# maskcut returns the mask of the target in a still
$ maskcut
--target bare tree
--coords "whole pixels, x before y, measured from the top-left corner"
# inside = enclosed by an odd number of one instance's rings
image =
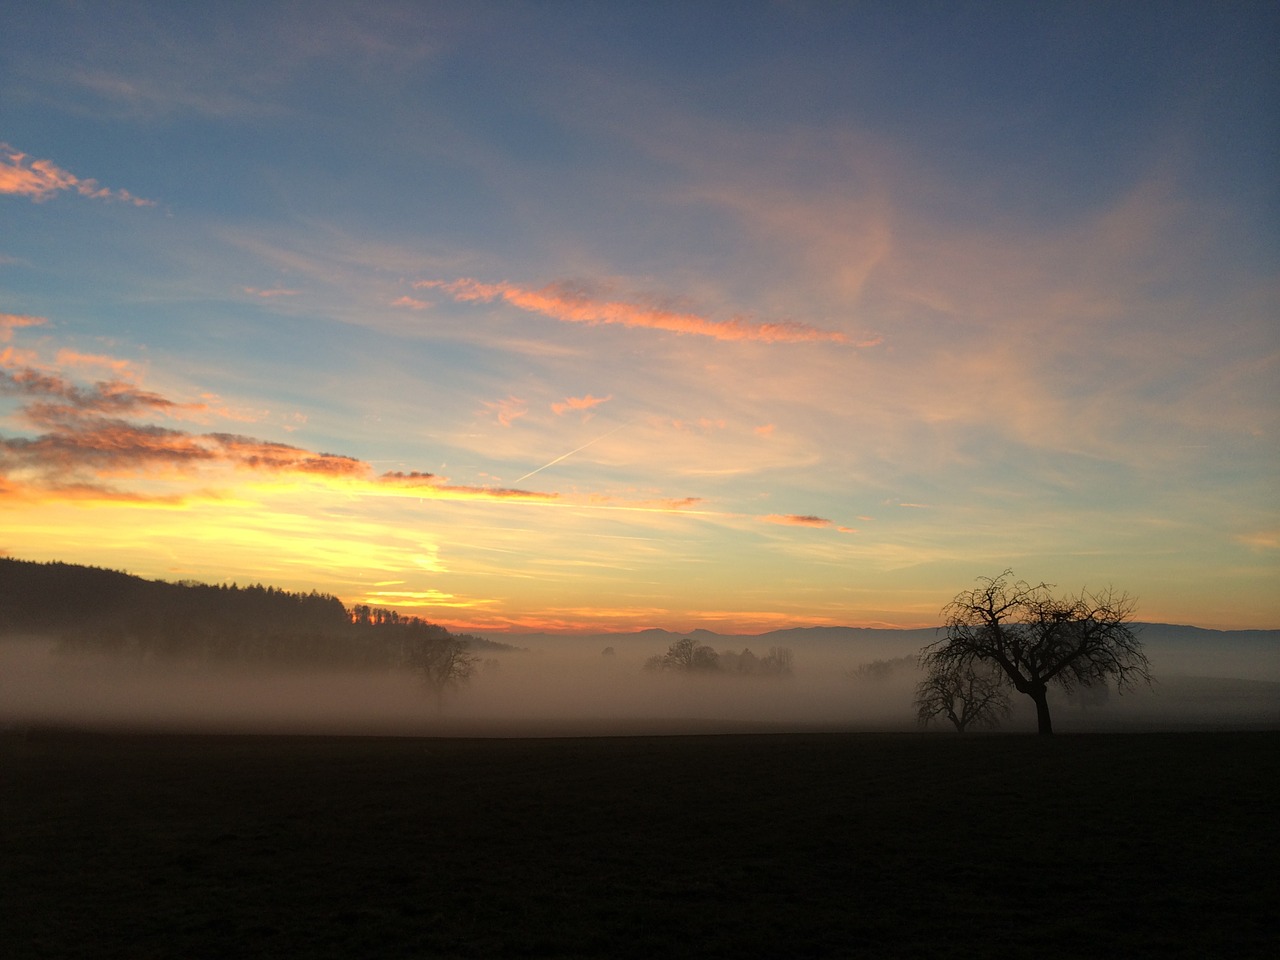
[[[408,645],[406,659],[408,666],[417,673],[424,683],[435,695],[437,711],[442,711],[444,695],[447,690],[457,688],[471,679],[479,663],[479,658],[469,653],[467,640],[450,635],[445,637],[421,636],[412,638]]]
[[[972,665],[949,671],[934,669],[918,684],[916,701],[918,722],[925,727],[940,716],[944,716],[952,722],[958,732],[963,733],[970,726],[994,728],[1011,712],[1008,678],[996,666],[984,665]]]
[[[1036,705],[1039,734],[1053,733],[1047,697],[1049,685],[1056,685],[1067,691],[1113,680],[1121,691],[1140,681],[1150,683],[1149,663],[1131,624],[1136,602],[1125,593],[1116,594],[1111,588],[1095,593],[1083,590],[1078,594],[1054,598],[1049,585],[1014,581],[1008,569],[995,578],[979,578],[979,587],[959,593],[944,609],[946,637],[924,648],[921,659],[927,670],[944,674],[963,672],[981,661],[999,668],[1019,692],[1029,696]]]
[[[789,677],[793,674],[794,657],[789,647],[771,647],[768,654],[758,662],[758,672],[766,676],[781,677]]]

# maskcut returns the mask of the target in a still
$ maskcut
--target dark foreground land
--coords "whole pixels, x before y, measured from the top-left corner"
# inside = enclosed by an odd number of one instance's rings
[[[501,740],[142,735],[38,732],[0,735],[0,953],[7,957],[987,957],[1269,957],[1275,954],[1280,733],[1116,734],[1061,737],[825,734]]]

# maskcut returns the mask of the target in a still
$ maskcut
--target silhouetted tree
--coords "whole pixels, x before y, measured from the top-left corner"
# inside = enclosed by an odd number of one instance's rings
[[[1010,713],[1009,681],[1002,671],[989,664],[981,663],[945,670],[935,667],[916,688],[917,719],[925,727],[940,716],[944,716],[952,722],[958,732],[963,733],[970,726],[994,728]]]
[[[646,669],[697,672],[706,672],[719,670],[719,656],[712,647],[700,645],[690,638],[683,638],[672,643],[664,655],[650,658],[646,663]]]
[[[1120,691],[1139,681],[1150,683],[1149,664],[1131,624],[1136,602],[1125,593],[1117,594],[1111,589],[1054,597],[1048,584],[1030,585],[1023,581],[1012,581],[1012,572],[1007,570],[995,578],[979,578],[979,587],[959,593],[944,609],[945,637],[922,650],[922,665],[932,673],[958,674],[985,662],[1001,670],[1017,690],[1031,698],[1036,705],[1039,734],[1053,733],[1046,691],[1051,684],[1070,690],[1114,679]]]

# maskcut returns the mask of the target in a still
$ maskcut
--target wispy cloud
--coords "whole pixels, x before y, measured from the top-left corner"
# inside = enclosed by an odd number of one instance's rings
[[[718,320],[694,313],[683,312],[647,303],[600,299],[569,283],[559,281],[534,290],[509,283],[483,283],[474,279],[463,278],[453,281],[428,280],[415,282],[414,286],[421,289],[439,289],[460,302],[490,302],[502,300],[520,309],[562,321],[595,325],[614,324],[634,328],[646,328],[729,341],[755,341],[771,343],[828,342],[846,344],[852,342],[845,334],[794,321],[759,322],[740,317]]]
[[[298,290],[286,288],[269,288],[265,289],[248,286],[242,288],[244,293],[261,298],[266,299],[281,297],[297,296],[302,292]]]
[[[5,143],[0,143],[0,193],[28,197],[34,202],[42,202],[64,191],[72,191],[93,199],[117,200],[139,206],[154,206],[155,201],[136,196],[125,190],[115,190],[100,186],[95,179],[83,179],[59,167],[49,160],[32,159]]]
[[[414,310],[426,310],[432,306],[431,302],[411,297],[406,295],[391,301],[390,305],[394,307],[402,307]]]
[[[528,414],[528,406],[526,401],[513,395],[496,401],[484,401],[483,404],[486,412],[494,416],[502,426],[510,426],[518,419]]]
[[[409,489],[436,498],[461,499],[515,500],[549,501],[558,499],[560,494],[513,488],[499,488],[449,484],[445,479],[429,473],[392,471],[378,476],[378,483]]]
[[[1280,529],[1271,529],[1269,530],[1260,530],[1250,533],[1237,535],[1234,540],[1254,550],[1265,550],[1269,551],[1280,550]]]

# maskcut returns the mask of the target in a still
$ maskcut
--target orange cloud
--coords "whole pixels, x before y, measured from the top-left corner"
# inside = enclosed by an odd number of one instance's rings
[[[140,206],[153,206],[156,202],[138,197],[124,190],[113,190],[100,186],[94,179],[81,179],[46,160],[30,160],[27,156],[4,143],[0,143],[0,193],[29,197],[35,202],[42,202],[61,192],[71,190],[92,199],[114,199]]]
[[[552,409],[558,416],[570,411],[588,410],[612,399],[612,395],[600,398],[588,394],[582,397],[567,397],[562,401],[552,403]]]
[[[760,425],[754,428],[754,432],[758,435],[765,438],[772,436],[776,428],[773,423]]]
[[[59,366],[68,367],[94,367],[103,368],[114,371],[118,376],[130,377],[134,376],[132,366],[129,361],[104,355],[86,354],[65,348],[59,350],[56,355],[56,362]]]
[[[45,318],[35,316],[0,313],[0,342],[9,342],[12,338],[14,329],[26,327],[39,326],[47,322]]]
[[[407,296],[402,296],[390,302],[390,305],[396,307],[404,307],[415,310],[424,310],[433,306],[430,302]]]
[[[453,281],[418,281],[414,287],[440,289],[459,302],[490,302],[500,299],[521,309],[563,321],[595,325],[608,324],[655,329],[732,341],[747,340],[770,343],[793,342],[825,342],[848,343],[850,339],[840,332],[824,330],[795,321],[755,322],[738,317],[718,322],[703,316],[640,303],[600,300],[566,283],[553,283],[535,290],[508,283],[486,284],[472,279],[463,278]]]
[[[200,439],[216,444],[223,456],[234,464],[256,470],[287,471],[334,476],[359,476],[368,474],[370,468],[363,461],[343,455],[313,452],[289,445],[225,433],[204,434]]]

